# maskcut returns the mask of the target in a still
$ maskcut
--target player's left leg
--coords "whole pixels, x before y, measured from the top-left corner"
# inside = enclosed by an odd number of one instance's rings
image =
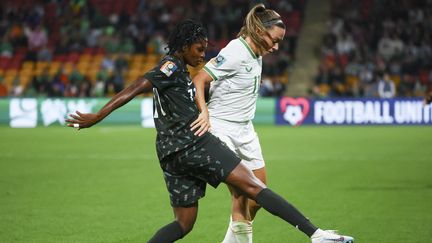
[[[232,197],[232,211],[230,219],[230,223],[223,243],[252,243],[253,235],[253,226],[252,224],[260,205],[253,200],[249,200],[245,195],[235,196],[236,194],[233,189],[229,185]],[[235,150],[240,157],[240,158],[244,159],[245,164],[254,174],[260,181],[266,184],[266,174],[265,165],[259,140],[252,123],[251,122],[238,128],[238,133],[233,136],[229,136],[231,143],[235,146]]]
[[[175,217],[174,221],[166,225],[157,231],[153,237],[147,242],[151,243],[160,243],[173,242],[184,237],[186,235],[191,231],[195,223],[197,217],[198,207],[198,202],[186,207],[173,207]]]
[[[198,200],[205,196],[206,183],[200,179],[190,175],[190,168],[184,165],[191,161],[189,155],[193,157],[198,152],[191,149],[176,153],[161,160],[160,163],[167,189],[169,193],[170,201],[175,216],[175,220],[161,228],[149,241],[150,243],[157,242],[173,242],[184,237],[186,235],[191,231],[196,220],[198,209]]]
[[[231,214],[228,228],[222,243],[252,243],[252,227],[251,220],[248,208],[248,197],[239,193],[237,189],[228,185],[231,195]]]
[[[229,225],[226,234],[222,243],[252,243],[253,239],[253,229],[252,224],[257,212],[261,207],[255,201],[250,199],[246,196],[238,193],[236,189],[228,185],[228,187],[231,193],[232,201],[232,210]],[[266,184],[266,174],[265,167],[262,167],[253,171],[256,177]]]

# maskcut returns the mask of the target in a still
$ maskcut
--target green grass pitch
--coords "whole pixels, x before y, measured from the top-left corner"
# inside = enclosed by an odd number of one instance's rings
[[[131,126],[107,126],[99,125],[93,128],[79,131],[64,127],[57,127],[30,129],[12,129],[4,126],[0,127],[0,242],[145,242],[161,226],[171,221],[173,217],[164,183],[155,152],[155,130]],[[375,242],[430,242],[432,238],[432,129],[426,126],[402,127],[373,126],[369,127],[294,127],[256,126],[267,164],[269,187],[289,200],[317,225],[327,229],[337,229],[341,232],[354,236],[358,242],[368,243]],[[228,190],[222,185],[216,190],[208,186],[206,198],[200,200],[200,209],[195,229],[180,242],[220,242],[225,234],[230,208]],[[254,223],[254,243],[280,242],[311,242],[292,226],[262,210]]]

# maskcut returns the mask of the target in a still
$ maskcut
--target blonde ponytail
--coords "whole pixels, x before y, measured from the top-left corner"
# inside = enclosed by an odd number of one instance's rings
[[[285,25],[283,23],[279,14],[275,11],[270,9],[266,9],[264,4],[257,4],[250,10],[245,19],[243,26],[240,30],[238,37],[242,37],[244,38],[249,37],[258,49],[259,53],[262,53],[270,48],[271,48],[264,39],[262,35],[268,35],[267,30],[275,25],[285,29]]]

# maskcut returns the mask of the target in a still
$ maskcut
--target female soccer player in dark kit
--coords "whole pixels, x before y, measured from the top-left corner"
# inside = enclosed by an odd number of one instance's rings
[[[102,120],[116,109],[127,103],[139,94],[153,90],[154,114],[154,119],[157,132],[156,143],[157,154],[169,194],[171,204],[175,217],[174,221],[160,228],[148,242],[173,242],[184,237],[191,231],[196,220],[198,209],[198,200],[205,195],[206,184],[216,187],[222,182],[231,186],[243,194],[259,203],[264,209],[288,222],[302,231],[308,236],[312,236],[318,229],[294,207],[281,197],[269,189],[258,179],[254,175],[235,154],[217,138],[209,133],[199,136],[194,135],[194,131],[190,129],[192,122],[197,119],[199,112],[194,100],[195,88],[187,70],[186,64],[195,67],[204,62],[204,57],[208,42],[206,32],[201,24],[193,20],[187,20],[178,24],[170,35],[168,42],[168,52],[158,65],[138,79],[132,84],[117,94],[103,107],[96,113],[82,113],[78,111],[66,119],[67,125],[78,129],[89,128]]]

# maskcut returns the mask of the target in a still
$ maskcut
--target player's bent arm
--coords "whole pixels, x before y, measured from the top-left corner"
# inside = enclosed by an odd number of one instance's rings
[[[195,100],[195,102],[200,112],[204,112],[208,113],[207,106],[205,100],[205,88],[206,84],[210,83],[213,79],[206,71],[202,70],[200,70],[197,75],[193,78],[194,85],[196,89]]]
[[[202,136],[204,134],[208,131],[210,127],[209,116],[207,106],[205,100],[205,86],[213,80],[209,74],[202,69],[193,79],[196,91],[195,96],[195,102],[200,112],[200,113],[197,119],[191,123],[191,130],[196,132],[194,134],[198,136]]]
[[[129,86],[118,93],[106,104],[96,113],[92,113],[84,114],[77,111],[77,115],[71,114],[71,119],[66,120],[68,126],[75,127],[79,129],[91,127],[102,120],[112,112],[118,108],[124,105],[138,95],[144,92],[148,92],[152,90],[152,83],[143,77],[141,77]]]

